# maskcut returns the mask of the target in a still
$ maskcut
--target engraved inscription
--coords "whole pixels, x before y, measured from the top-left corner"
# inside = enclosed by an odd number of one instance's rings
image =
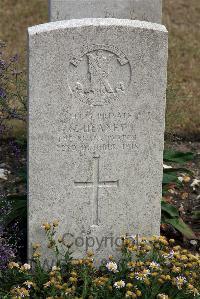
[[[106,104],[113,104],[113,102],[119,100],[126,92],[130,83],[131,77],[131,69],[130,64],[125,54],[115,47],[108,45],[93,45],[80,51],[82,53],[71,59],[69,70],[70,68],[69,83],[71,93],[74,97],[82,102],[91,106],[103,106]]]
[[[86,111],[75,113],[71,113],[67,112],[62,115],[61,125],[62,129],[60,132],[58,147],[63,151],[67,151],[90,152],[94,155],[98,155],[102,152],[109,152],[121,150],[124,151],[134,151],[134,155],[138,150],[137,141],[136,143],[135,123],[137,116],[129,112],[118,111],[112,112],[107,111],[103,112],[99,112],[97,108],[94,112]]]
[[[93,188],[93,206],[92,221],[93,225],[99,225],[99,188],[119,187],[119,180],[115,181],[100,181],[99,176],[99,163],[100,157],[98,156],[99,157],[94,157],[94,162],[93,177],[93,181],[91,182],[74,182],[75,186],[81,188]]]

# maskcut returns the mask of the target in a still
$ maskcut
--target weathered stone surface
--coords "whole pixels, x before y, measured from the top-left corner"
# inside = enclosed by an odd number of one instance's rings
[[[159,234],[160,220],[160,202],[161,196],[163,140],[164,130],[167,57],[167,32],[164,26],[145,22],[113,19],[86,19],[50,23],[29,28],[29,242],[39,241],[43,244],[44,236],[40,229],[40,223],[57,218],[61,221],[60,235],[66,233],[65,242],[72,242],[76,257],[87,251],[88,242],[101,258],[115,251],[116,238],[127,233],[146,235]]]
[[[147,21],[152,22],[161,23],[162,15],[162,0],[49,0],[49,12],[50,20],[53,21],[72,19],[91,18],[111,18],[130,19],[135,20],[135,19]]]

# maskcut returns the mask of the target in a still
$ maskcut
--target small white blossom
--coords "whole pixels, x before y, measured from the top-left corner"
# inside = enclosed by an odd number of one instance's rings
[[[118,268],[116,263],[111,261],[112,262],[108,262],[106,265],[106,268],[110,271],[114,273],[118,272],[117,268]]]
[[[198,244],[196,240],[190,240],[190,244],[194,246],[196,246]]]
[[[152,269],[159,269],[160,268],[160,264],[153,261],[153,263],[152,261],[149,267]]]
[[[52,269],[52,271],[59,271],[61,269],[59,267],[55,266],[53,266]]]
[[[122,280],[115,282],[114,285],[115,288],[120,289],[124,287],[125,287],[125,282]]]
[[[166,259],[172,259],[174,257],[174,253],[175,253],[172,249],[168,255],[164,255],[162,256]]]
[[[181,176],[179,176],[178,179],[180,182],[183,182],[184,178]]]
[[[200,184],[200,180],[196,179],[195,178],[190,186],[191,186],[195,192],[196,188],[194,187],[198,187]]]
[[[147,276],[151,274],[150,270],[148,269],[146,269],[141,272],[137,272],[135,273],[136,277],[135,275],[136,280],[140,280],[140,281],[144,280]]]
[[[23,284],[27,286],[28,288],[29,289],[34,286],[34,283],[31,281],[25,281]]]
[[[157,297],[157,299],[169,299],[168,295],[164,294],[158,294]]]
[[[25,263],[23,266],[25,270],[30,270],[31,268],[30,264]]]
[[[185,277],[183,276],[180,276],[176,277],[176,284],[179,290],[183,288],[181,287],[188,282],[187,281]]]
[[[163,169],[172,169],[172,166],[170,166],[163,164]]]
[[[7,178],[8,174],[10,174],[10,171],[9,171],[5,169],[0,168],[0,179],[3,180],[8,180],[8,176]]]

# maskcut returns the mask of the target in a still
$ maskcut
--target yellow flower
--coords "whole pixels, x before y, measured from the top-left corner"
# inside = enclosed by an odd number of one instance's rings
[[[129,290],[130,289],[133,287],[133,284],[131,283],[127,283],[126,286]]]
[[[137,289],[136,291],[136,295],[139,297],[142,296],[142,292],[141,291]]]
[[[166,281],[170,281],[171,279],[170,275],[166,275],[165,278]]]
[[[136,294],[130,291],[127,291],[125,296],[127,297],[125,298],[136,298]]]
[[[194,288],[190,290],[190,294],[191,293],[195,296],[193,297],[198,296],[200,295],[200,294],[197,288]]]
[[[9,270],[10,269],[19,268],[20,267],[18,263],[12,262],[11,261],[8,265]]]
[[[52,271],[60,271],[61,270],[60,267],[54,266],[52,267]]]
[[[62,285],[59,284],[55,284],[55,288],[59,289],[57,290],[62,290],[63,286],[62,288]]]
[[[11,293],[16,296],[14,298],[20,299],[23,298],[31,296],[29,295],[29,291],[26,289],[22,287],[23,288],[17,287],[16,287],[12,289],[11,292]]]
[[[178,245],[176,246],[174,246],[173,249],[175,251],[177,251],[181,249],[182,248]]]
[[[34,289],[36,286],[36,284],[31,281],[25,281],[23,284],[27,286],[29,288],[33,287]]]
[[[182,255],[180,258],[180,260],[184,262],[188,260],[188,257],[186,255]]]
[[[74,271],[72,271],[71,274],[72,277],[77,277],[77,273]]]
[[[168,295],[164,294],[158,294],[157,297],[159,299],[169,299]]]
[[[46,231],[50,230],[51,229],[51,225],[48,223],[43,223],[42,228]]]
[[[186,183],[190,182],[191,178],[188,176],[184,176],[183,179],[184,182]]]
[[[174,244],[175,242],[175,240],[174,239],[170,239],[169,242],[170,244]]]
[[[61,236],[58,237],[58,242],[61,243],[63,242],[63,237]]]
[[[31,266],[28,264],[26,263],[20,267],[20,270],[23,272],[25,272],[31,269]]]
[[[44,285],[43,283],[44,288],[50,287],[51,283],[51,281],[46,282]]]
[[[134,268],[136,264],[135,262],[131,261],[132,262],[128,262],[128,264],[127,264],[129,268]]]
[[[153,261],[153,262],[150,263],[149,267],[153,270],[159,270],[160,268],[160,264],[157,263]]]
[[[151,284],[148,278],[144,278],[144,283],[149,286]]]
[[[90,257],[94,256],[94,252],[90,250],[87,252],[87,256]]]
[[[71,293],[72,292],[72,288],[67,288],[65,291],[65,295],[67,295]]]
[[[34,253],[33,254],[33,258],[38,258],[42,255],[41,254],[40,252],[36,252]]]
[[[50,249],[55,245],[55,241],[53,240],[52,240],[48,243],[47,247]]]
[[[59,224],[59,220],[54,220],[53,223],[53,227],[57,227]]]
[[[179,267],[175,267],[175,265],[172,269],[172,272],[176,273],[180,273],[181,272],[181,268]]]
[[[33,243],[32,248],[35,250],[41,247],[42,246],[38,243]]]
[[[69,280],[71,283],[76,283],[77,282],[77,278],[75,277],[70,277]]]

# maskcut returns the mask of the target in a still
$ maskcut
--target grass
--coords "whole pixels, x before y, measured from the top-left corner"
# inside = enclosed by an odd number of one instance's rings
[[[200,0],[165,0],[163,9],[164,13],[164,22],[169,32],[169,55],[168,78],[167,112],[166,116],[166,127],[168,132],[174,132],[185,135],[195,135],[200,137],[200,66]]]
[[[163,21],[169,31],[169,55],[168,78],[167,104],[166,123],[166,131],[177,134],[195,136],[200,135],[200,67],[200,0],[164,0],[163,9],[164,14]],[[21,65],[26,67],[26,56],[27,42],[26,31],[27,27],[40,23],[44,23],[48,21],[48,7],[47,0],[35,0],[31,1],[23,0],[1,0],[0,25],[0,39],[6,41],[8,46],[8,54],[12,54],[19,53],[22,58]]]

